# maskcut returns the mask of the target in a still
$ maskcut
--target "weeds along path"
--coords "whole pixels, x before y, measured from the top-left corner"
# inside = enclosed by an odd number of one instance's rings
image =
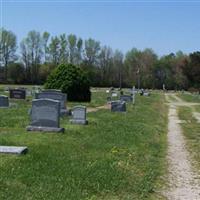
[[[169,166],[169,190],[164,192],[167,199],[172,200],[200,200],[200,183],[199,179],[198,174],[193,168],[190,154],[189,153],[186,148],[186,144],[185,139],[182,133],[177,112],[177,106],[183,105],[187,106],[188,103],[184,102],[180,99],[174,95],[176,102],[169,102],[168,127],[168,153],[167,157]],[[166,99],[169,100],[167,96],[169,94],[166,94]]]

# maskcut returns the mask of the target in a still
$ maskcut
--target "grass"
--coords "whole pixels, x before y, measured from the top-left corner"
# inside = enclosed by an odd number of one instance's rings
[[[196,160],[198,164],[199,170],[200,168],[200,153],[199,155],[200,149],[200,125],[192,115],[192,108],[188,107],[180,107],[179,110],[179,118],[182,120],[184,120],[188,123],[183,123],[182,126],[183,132],[187,140],[187,142],[189,146],[189,150],[193,156],[194,160]]]
[[[60,126],[66,129],[65,134],[27,133],[24,128],[29,124],[28,110],[31,105],[31,101],[11,101],[19,106],[7,109],[0,109],[0,144],[5,145],[28,146],[29,150],[28,154],[20,156],[10,155],[0,155],[0,199],[13,200],[42,200],[46,199],[51,200],[59,199],[81,200],[79,199],[90,200],[102,199],[113,200],[144,199],[153,200],[162,199],[157,192],[161,183],[160,178],[165,171],[166,140],[167,124],[167,108],[164,102],[164,94],[153,94],[149,97],[145,97],[137,96],[135,107],[131,103],[128,107],[127,113],[112,113],[108,110],[102,110],[88,114],[89,125],[85,126],[71,125],[68,118],[62,118]],[[88,106],[100,105],[105,103],[105,95],[102,90],[93,93],[93,101]]]
[[[184,94],[180,94],[180,93],[176,95],[185,101],[188,102],[193,102],[200,103],[200,95],[194,94],[188,94],[190,93]]]

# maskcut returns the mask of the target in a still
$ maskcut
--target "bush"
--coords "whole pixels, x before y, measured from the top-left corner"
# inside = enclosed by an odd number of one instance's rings
[[[91,100],[90,84],[87,75],[80,68],[70,64],[64,65],[66,64],[61,64],[50,74],[45,84],[45,88],[50,89],[59,89],[64,93],[66,93],[69,101],[82,101],[87,102]]]

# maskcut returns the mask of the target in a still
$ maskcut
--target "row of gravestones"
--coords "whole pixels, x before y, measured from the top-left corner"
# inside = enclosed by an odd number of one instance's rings
[[[33,131],[54,132],[64,132],[64,128],[60,128],[60,116],[67,113],[67,110],[65,106],[66,102],[67,96],[59,91],[48,90],[37,94],[35,99],[32,102],[32,106],[30,114],[31,121],[30,125],[26,127],[27,132],[28,131]],[[84,125],[89,123],[86,119],[86,107],[84,106],[75,106],[72,111],[72,119],[69,121],[74,124],[82,124]],[[28,149],[27,147],[5,146],[0,146],[0,153],[19,154],[27,153]],[[4,96],[0,96],[0,104],[5,101],[8,103],[8,97]],[[5,107],[7,104],[3,103]]]
[[[66,107],[67,95],[62,93],[60,90],[45,90],[39,93],[36,93],[35,98],[32,102],[32,107],[30,111],[31,123],[27,128],[28,131],[37,131],[58,132],[62,132],[65,130],[62,128],[60,128],[60,116],[61,116],[65,115],[70,113],[69,112]],[[86,119],[86,107],[82,106],[77,106],[73,108],[72,112],[72,116],[71,123],[78,124],[86,124],[88,123]],[[7,96],[1,95],[0,98],[0,107],[9,107],[9,100]]]
[[[111,98],[112,97],[117,97],[118,95],[118,93],[117,92],[113,92],[112,90],[111,96],[110,98],[107,99],[110,100],[111,107],[111,111],[114,112],[126,112],[126,103],[128,103],[132,102],[134,105],[135,101],[135,95],[136,93],[134,88],[130,91],[130,95],[126,95],[122,94],[120,95],[120,99],[118,100],[112,101]]]
[[[9,94],[10,92],[9,97],[12,99],[24,99],[25,101],[26,97],[26,89],[9,89]],[[0,95],[0,107],[4,107],[5,108],[9,107],[9,99],[8,97],[4,95]]]
[[[30,114],[31,121],[30,125],[26,127],[26,131],[33,131],[56,132],[64,132],[64,128],[60,128],[60,115],[67,113],[66,106],[65,108],[67,96],[60,91],[48,90],[36,94],[36,98],[32,102],[32,106]],[[71,123],[80,124],[87,124],[88,122],[86,119],[86,107],[82,106],[75,106],[72,111],[72,118],[70,121]],[[121,96],[119,101],[115,101],[111,102],[111,111],[116,112],[126,112],[126,102],[132,101],[132,96],[125,95]],[[0,146],[0,152],[5,153],[14,153],[19,154],[28,152],[28,147]],[[2,99],[8,101],[8,97],[3,96]],[[1,96],[0,101],[1,103]]]
[[[31,124],[27,128],[28,131],[37,131],[58,132],[64,132],[64,128],[60,128],[60,116],[61,116],[65,115],[70,113],[69,112],[66,107],[66,105],[67,95],[58,90],[46,90],[39,93],[36,93],[36,99],[32,101],[31,118]],[[86,124],[88,123],[86,119],[86,107],[84,106],[78,106],[74,107],[71,114],[72,114],[72,118],[69,122],[76,124]]]
[[[34,86],[34,88],[33,86],[31,90],[28,90],[30,89],[19,87],[21,88],[14,88],[16,89],[6,87],[4,90],[5,92],[9,92],[9,94],[10,98],[19,99],[26,99],[26,96],[30,96],[34,97],[36,93],[37,93],[41,92],[41,88],[39,87]]]

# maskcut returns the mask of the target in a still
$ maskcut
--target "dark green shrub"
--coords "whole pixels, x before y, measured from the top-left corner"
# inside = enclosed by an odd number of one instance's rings
[[[71,64],[61,64],[50,74],[45,84],[45,88],[50,89],[58,89],[62,90],[63,93],[66,93],[69,101],[90,101],[91,99],[90,85],[89,80],[86,74],[82,69]]]

